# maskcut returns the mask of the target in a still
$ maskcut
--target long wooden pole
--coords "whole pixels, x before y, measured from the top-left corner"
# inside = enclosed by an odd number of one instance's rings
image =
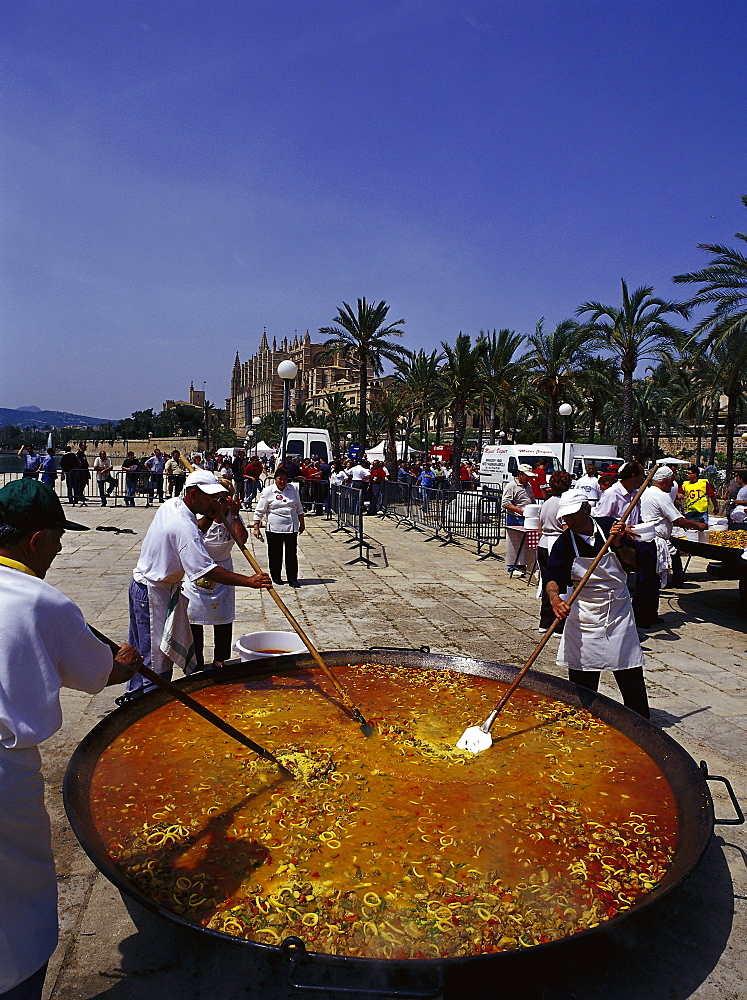
[[[349,695],[325,663],[309,638],[281,599],[274,587],[270,587],[269,592],[278,607],[306,646],[309,652],[336,690],[343,703],[350,711],[354,719],[360,726],[364,734],[369,738],[373,733],[373,727],[367,722],[359,708],[352,701]],[[260,566],[239,538],[231,524],[220,517],[218,520],[225,526],[232,538],[256,573],[262,573]],[[186,457],[182,457],[182,461],[186,464],[190,471],[195,471],[194,467]]]
[[[365,719],[361,711],[353,702],[350,696],[326,664],[301,626],[287,607],[273,586],[267,589],[278,607],[306,646],[310,654],[332,684],[343,703],[350,711],[355,721],[359,723],[365,735],[370,736],[373,732],[373,728]],[[261,569],[254,557],[242,542],[229,522],[222,520],[222,522],[256,573],[262,573]]]
[[[139,667],[139,672],[152,683],[166,691],[175,699],[180,701],[211,724],[244,746],[252,750],[264,759],[276,764],[289,774],[295,777],[272,752],[263,747],[228,723],[175,685],[148,667],[143,664]],[[97,638],[106,643],[112,650],[115,656],[120,648],[115,642],[89,624],[89,628]]]
[[[537,646],[518,674],[481,728],[485,733],[489,731],[496,718],[520,684],[526,674],[556,629],[562,619],[556,618],[540,640]],[[573,590],[566,602],[569,606],[574,602],[603,557],[607,553],[612,541],[611,535],[593,560],[583,577]],[[659,467],[655,463],[622,516],[616,520],[625,523]]]

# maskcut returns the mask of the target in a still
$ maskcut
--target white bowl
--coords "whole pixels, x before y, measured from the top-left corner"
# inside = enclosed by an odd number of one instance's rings
[[[656,522],[651,521],[647,522],[641,522],[631,527],[632,531],[640,541],[645,541],[647,542],[655,540],[655,526]]]
[[[242,636],[234,642],[234,648],[238,653],[242,661],[247,661],[267,657],[277,656],[307,652],[307,647],[296,633],[291,631],[259,631]]]

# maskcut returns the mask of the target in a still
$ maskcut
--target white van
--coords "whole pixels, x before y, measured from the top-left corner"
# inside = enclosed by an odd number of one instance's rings
[[[326,429],[303,427],[293,427],[287,429],[286,450],[287,455],[298,462],[306,458],[318,458],[329,464],[332,450],[330,435]]]
[[[560,459],[550,445],[499,444],[501,445],[486,445],[483,449],[480,466],[480,486],[501,487],[515,477],[519,464],[525,464],[534,468],[540,461],[544,461],[548,479],[551,473],[560,469]]]

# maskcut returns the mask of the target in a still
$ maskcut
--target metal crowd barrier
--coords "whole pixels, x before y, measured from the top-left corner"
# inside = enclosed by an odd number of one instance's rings
[[[351,565],[362,562],[369,566],[373,565],[370,555],[370,551],[373,547],[365,538],[364,525],[364,506],[366,502],[367,490],[345,485],[330,484],[329,491],[329,502],[327,512],[328,519],[336,518],[337,526],[332,533],[344,532],[350,537],[346,540],[358,549],[358,556],[346,564]]]
[[[130,475],[138,477],[133,494],[127,481],[128,475],[124,470],[114,470],[109,474],[114,481],[113,489],[108,493],[111,483],[106,483],[107,505],[116,506],[123,504],[129,493],[137,506],[147,504],[152,498],[158,500],[162,494],[165,500],[169,495],[168,476],[161,476],[163,486],[159,487],[156,474],[138,472]],[[96,475],[93,469],[89,469],[89,479],[84,485],[79,484],[75,495],[83,497],[87,504],[96,505],[101,503]],[[67,473],[64,480],[59,472],[53,488],[63,503],[69,502],[71,494],[70,488],[74,482]],[[22,470],[7,472],[0,472],[0,487],[23,476]],[[187,474],[186,470],[176,494],[181,491]]]
[[[478,554],[481,559],[497,555],[493,550],[505,535],[504,514],[501,506],[502,492],[484,487],[476,490],[456,490],[446,487],[429,488],[407,483],[387,482],[382,515],[396,517],[398,524],[405,523],[410,528],[430,531],[432,539],[438,539],[443,545],[454,544],[457,538],[467,538],[476,542]]]

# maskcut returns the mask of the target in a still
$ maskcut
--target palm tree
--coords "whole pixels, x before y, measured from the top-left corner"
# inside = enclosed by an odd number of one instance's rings
[[[316,410],[310,407],[304,402],[298,402],[295,406],[289,410],[288,419],[288,427],[323,427],[325,422],[323,414]]]
[[[337,326],[319,328],[319,333],[329,338],[325,341],[326,355],[337,354],[359,367],[360,404],[358,430],[359,455],[365,452],[367,424],[366,416],[369,370],[375,375],[382,374],[384,361],[395,362],[404,355],[406,349],[391,342],[391,338],[403,336],[400,327],[405,321],[399,318],[394,324],[384,325],[389,309],[384,301],[369,305],[365,298],[357,300],[357,315],[345,301],[333,321]]]
[[[406,405],[401,392],[389,390],[383,393],[374,405],[384,424],[386,437],[385,454],[385,462],[391,480],[396,480],[397,470],[397,432],[400,428],[406,412]]]
[[[619,359],[622,375],[622,446],[624,459],[631,462],[633,455],[633,377],[638,364],[646,360],[664,361],[669,353],[668,349],[674,344],[679,344],[684,336],[683,331],[669,322],[665,317],[673,313],[685,317],[689,316],[689,309],[686,305],[665,301],[652,295],[653,286],[641,286],[630,295],[625,279],[621,279],[623,307],[619,308],[592,301],[581,304],[576,315],[589,315],[588,323],[581,329],[589,339],[589,346],[597,346],[610,351]]]
[[[546,407],[548,440],[553,441],[557,440],[557,410],[560,402],[575,399],[575,386],[579,370],[589,362],[590,356],[585,345],[587,337],[580,325],[571,319],[564,320],[549,334],[545,334],[543,327],[544,319],[540,319],[536,326],[535,334],[527,337],[530,350],[522,359],[528,384],[533,388]]]
[[[720,334],[718,327],[714,327],[714,340],[709,352],[713,359],[714,391],[716,401],[721,393],[727,396],[727,411],[724,431],[726,439],[726,468],[727,482],[732,473],[734,461],[734,432],[737,418],[744,413],[747,400],[747,314],[738,322],[728,321],[730,329],[727,335]],[[718,402],[716,402],[716,415],[718,412]]]
[[[345,423],[351,412],[345,394],[341,392],[331,392],[325,394],[322,399],[327,411],[327,421],[330,426],[334,457],[340,457],[340,430]]]
[[[708,333],[707,342],[717,342],[727,340],[747,314],[747,256],[739,251],[720,244],[698,244],[699,248],[714,255],[711,263],[701,270],[673,276],[674,283],[696,283],[704,286],[685,304],[690,308],[703,304],[712,307],[712,311],[695,326],[693,336]],[[734,236],[747,243],[747,234],[737,232]],[[747,195],[743,195],[742,202],[747,208]]]
[[[580,416],[588,421],[588,443],[594,442],[597,419],[603,414],[605,403],[612,399],[619,405],[620,385],[618,365],[614,360],[600,357],[592,357],[586,362],[584,367],[577,375],[577,386],[582,403]]]
[[[473,347],[470,336],[460,332],[457,336],[453,347],[443,341],[441,345],[445,356],[445,363],[441,369],[441,375],[444,397],[452,416],[454,427],[454,450],[452,460],[452,486],[458,489],[464,439],[466,428],[467,413],[482,387],[482,378],[480,370],[481,348],[478,343]]]
[[[422,349],[416,353],[407,350],[404,357],[395,362],[394,378],[413,407],[419,412],[421,445],[427,452],[428,422],[434,399],[438,394],[440,387],[440,367],[444,355],[436,349],[428,354]]]
[[[481,329],[478,340],[482,352],[480,364],[484,385],[484,394],[488,402],[489,414],[489,444],[495,444],[496,414],[498,406],[507,402],[517,385],[517,379],[521,372],[520,364],[512,360],[524,340],[524,336],[505,328],[498,331],[494,329],[491,334]]]

